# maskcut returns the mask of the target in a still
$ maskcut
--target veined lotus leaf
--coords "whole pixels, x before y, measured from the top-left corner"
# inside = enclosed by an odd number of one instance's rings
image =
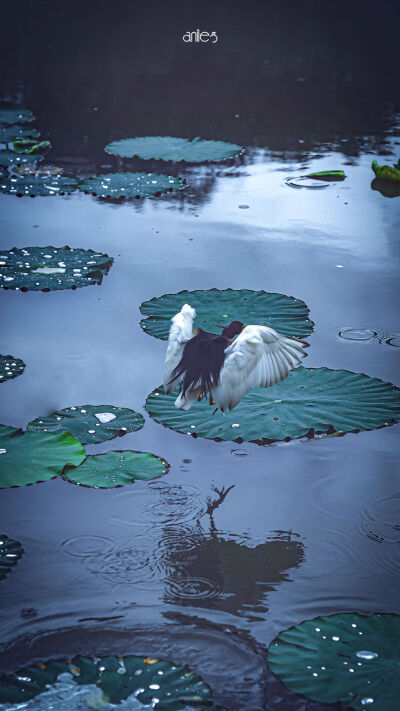
[[[19,154],[14,151],[6,150],[0,150],[0,166],[5,168],[11,166],[17,165],[17,166],[35,162],[42,159],[42,156],[35,154]],[[4,184],[4,182],[1,178],[1,183]]]
[[[123,198],[137,198],[153,196],[158,196],[162,193],[170,192],[185,187],[185,181],[179,177],[175,177],[162,174],[139,172],[122,172],[101,175],[83,180],[78,186],[81,191],[102,197]]]
[[[112,710],[110,704],[119,704],[127,699],[138,700],[149,709],[157,697],[157,711],[178,711],[193,707],[199,711],[217,711],[217,707],[213,705],[211,691],[200,676],[190,671],[189,667],[175,665],[171,662],[149,657],[128,655],[123,657],[107,656],[92,658],[78,655],[71,660],[50,660],[37,666],[29,666],[19,670],[14,674],[3,674],[0,678],[0,703],[19,704],[34,698],[39,701],[38,696],[57,683],[57,678],[62,675],[62,680],[71,682],[71,692],[75,685],[92,685],[102,691],[101,708]],[[121,709],[137,708],[132,706],[121,703]],[[100,708],[96,703],[95,708]]]
[[[61,474],[64,467],[68,464],[73,467],[78,466],[85,457],[85,451],[81,443],[68,432],[54,433],[46,433],[22,432],[22,430],[0,424],[0,488],[20,486],[49,480]]]
[[[192,140],[167,136],[147,136],[123,139],[111,142],[104,148],[107,153],[127,158],[152,159],[177,162],[182,161],[194,163],[201,162],[218,161],[236,156],[243,151],[242,146],[222,141],[204,140],[199,137]]]
[[[400,653],[400,616],[392,614],[375,614],[368,617],[352,613],[315,618],[281,633],[269,647],[267,659],[270,669],[290,689],[316,701],[328,703],[342,702],[343,707],[359,711],[369,708],[379,711],[388,711],[397,707],[400,691],[399,661]]]
[[[18,153],[29,154],[37,153],[41,154],[47,152],[51,147],[51,143],[48,141],[38,141],[27,138],[19,138],[13,142],[14,151]]]
[[[271,327],[285,335],[302,338],[312,332],[314,323],[309,319],[309,309],[303,301],[286,295],[261,291],[224,289],[226,290],[210,289],[211,290],[183,291],[154,298],[143,303],[140,308],[141,313],[149,317],[142,321],[141,326],[146,332],[158,338],[167,339],[172,318],[186,302],[195,309],[197,314],[194,327],[200,327],[204,330],[218,333],[233,320],[240,320],[246,325],[263,325]]]
[[[380,166],[375,159],[372,163],[372,168],[376,176],[381,179],[396,182],[400,181],[400,169],[390,166],[386,165]]]
[[[14,566],[21,557],[23,553],[23,549],[20,543],[9,538],[5,534],[0,534],[0,580],[2,580],[9,572],[12,566]]]
[[[344,180],[346,176],[343,170],[334,170],[332,171],[320,171],[309,173],[304,177],[332,181],[339,181]]]
[[[77,189],[78,182],[75,178],[67,177],[60,174],[54,175],[46,175],[36,172],[32,175],[25,175],[15,172],[7,176],[0,177],[0,192],[14,194],[19,197],[26,196],[49,196],[69,194]],[[38,158],[37,154],[25,154],[13,154],[24,158],[31,157]]]
[[[124,451],[112,451],[97,455],[88,455],[79,467],[70,468],[66,467],[63,473],[63,478],[75,484],[97,488],[113,488],[129,484],[133,484],[135,480],[150,480],[165,475],[169,468],[169,464],[163,459],[149,453],[126,450]]]
[[[69,289],[74,289],[94,284],[101,284],[103,278],[108,272],[113,262],[112,258],[107,255],[84,249],[66,247],[58,248],[49,246],[41,247],[14,248],[0,253],[0,287],[24,291],[47,291]]]
[[[2,108],[0,111],[0,125],[5,124],[3,125],[26,124],[35,121],[35,117],[33,113],[27,109],[15,108]]]
[[[139,429],[144,426],[144,419],[142,415],[128,408],[121,408],[109,405],[83,405],[65,408],[45,417],[40,417],[28,424],[27,429],[34,432],[43,431],[53,432],[62,431],[68,431],[83,444],[93,444],[109,440],[117,436],[121,436]]]
[[[0,125],[0,143],[7,144],[19,139],[31,139],[40,137],[40,132],[36,129],[30,126],[23,126],[17,124],[13,125]]]
[[[178,391],[167,396],[161,386],[151,393],[146,401],[146,409],[156,421],[177,431],[206,438],[233,441],[239,438],[245,441],[276,441],[333,432],[341,433],[356,430],[368,430],[391,424],[400,420],[400,389],[375,378],[342,370],[331,370],[327,368],[309,369],[300,366],[283,381],[269,388],[255,388],[249,391],[231,412],[213,414],[214,409],[205,399],[195,403],[189,411],[178,410],[174,404]]]
[[[7,356],[0,355],[0,383],[6,382],[6,380],[9,380],[21,375],[25,367],[23,361],[17,358],[14,358],[10,355],[5,355]]]

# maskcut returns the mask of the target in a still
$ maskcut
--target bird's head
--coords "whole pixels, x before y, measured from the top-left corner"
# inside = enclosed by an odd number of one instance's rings
[[[228,326],[223,329],[222,334],[222,335],[230,340],[232,340],[244,329],[244,325],[242,322],[238,321],[232,321]]]

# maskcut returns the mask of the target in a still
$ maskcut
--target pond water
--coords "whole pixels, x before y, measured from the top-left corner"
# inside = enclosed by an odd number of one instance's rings
[[[95,8],[26,1],[22,18],[9,8],[6,25],[19,35],[12,38],[2,28],[2,46],[11,59],[2,79],[2,98],[20,102],[34,111],[43,138],[54,145],[47,162],[62,166],[66,175],[83,176],[120,169],[160,169],[161,163],[117,159],[102,152],[107,141],[131,135],[201,136],[233,141],[247,147],[243,155],[231,162],[194,167],[168,164],[167,172],[187,178],[186,190],[159,198],[121,202],[103,200],[77,192],[68,197],[24,199],[0,194],[0,248],[54,245],[91,249],[111,255],[116,260],[101,286],[49,293],[2,291],[1,348],[26,362],[24,375],[1,386],[0,422],[18,427],[61,408],[88,403],[129,407],[145,414],[145,427],[120,439],[86,447],[89,454],[125,449],[154,452],[172,465],[164,478],[108,491],[77,487],[59,478],[45,483],[1,491],[1,531],[22,543],[25,555],[2,583],[0,666],[4,671],[47,658],[79,654],[146,654],[189,664],[212,687],[215,701],[227,710],[314,711],[332,708],[290,693],[266,668],[266,648],[280,631],[314,616],[338,612],[400,612],[399,577],[400,571],[398,425],[347,436],[267,447],[197,439],[161,427],[144,411],[145,398],[162,380],[165,345],[141,330],[139,305],[150,298],[184,289],[243,288],[288,294],[306,301],[315,324],[306,365],[358,371],[398,385],[400,320],[398,298],[400,197],[389,198],[373,188],[372,158],[392,165],[400,155],[400,105],[395,101],[390,27],[356,1],[340,20],[312,3],[289,4],[292,13],[257,6],[248,17],[223,1],[217,8],[205,5],[198,15],[181,2],[153,13],[142,7],[137,17],[131,3],[97,4]],[[289,187],[286,178],[327,169],[345,170],[346,180],[318,189]],[[221,31],[216,46],[182,46],[181,35],[202,21],[205,29]],[[385,30],[385,44],[369,41]]]

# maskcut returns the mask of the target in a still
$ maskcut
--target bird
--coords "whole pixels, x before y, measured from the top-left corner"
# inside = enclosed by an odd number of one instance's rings
[[[216,410],[232,410],[250,389],[257,386],[267,388],[285,379],[306,354],[303,349],[310,344],[299,339],[283,335],[268,326],[258,325],[245,325],[239,321],[233,321],[223,329],[221,334],[210,333],[199,328],[193,331],[193,325],[197,312],[188,304],[184,304],[182,308],[171,320],[164,370],[164,389],[167,394],[172,393],[179,384],[179,393],[174,404],[180,410],[189,410],[195,401],[209,396],[210,405],[217,405]]]

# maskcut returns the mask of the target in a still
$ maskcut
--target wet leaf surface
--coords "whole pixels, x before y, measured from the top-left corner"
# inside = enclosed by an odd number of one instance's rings
[[[162,174],[138,172],[126,172],[122,173],[113,173],[101,175],[83,180],[79,185],[79,190],[101,197],[126,198],[157,196],[163,193],[181,189],[185,186],[185,181],[180,178]]]
[[[137,158],[181,162],[199,162],[218,161],[233,157],[243,151],[242,147],[236,144],[212,140],[178,138],[169,136],[146,136],[142,137],[128,138],[111,142],[105,148],[107,153],[127,158]]]
[[[0,355],[0,383],[6,382],[6,381],[14,378],[23,373],[25,365],[21,359],[14,358],[10,355],[5,355],[7,356]]]
[[[72,468],[67,467],[63,473],[63,478],[76,484],[97,488],[113,488],[127,484],[132,484],[136,480],[150,480],[165,475],[169,467],[166,461],[149,453],[126,450],[124,451],[111,451],[104,454],[87,456],[80,466]]]

